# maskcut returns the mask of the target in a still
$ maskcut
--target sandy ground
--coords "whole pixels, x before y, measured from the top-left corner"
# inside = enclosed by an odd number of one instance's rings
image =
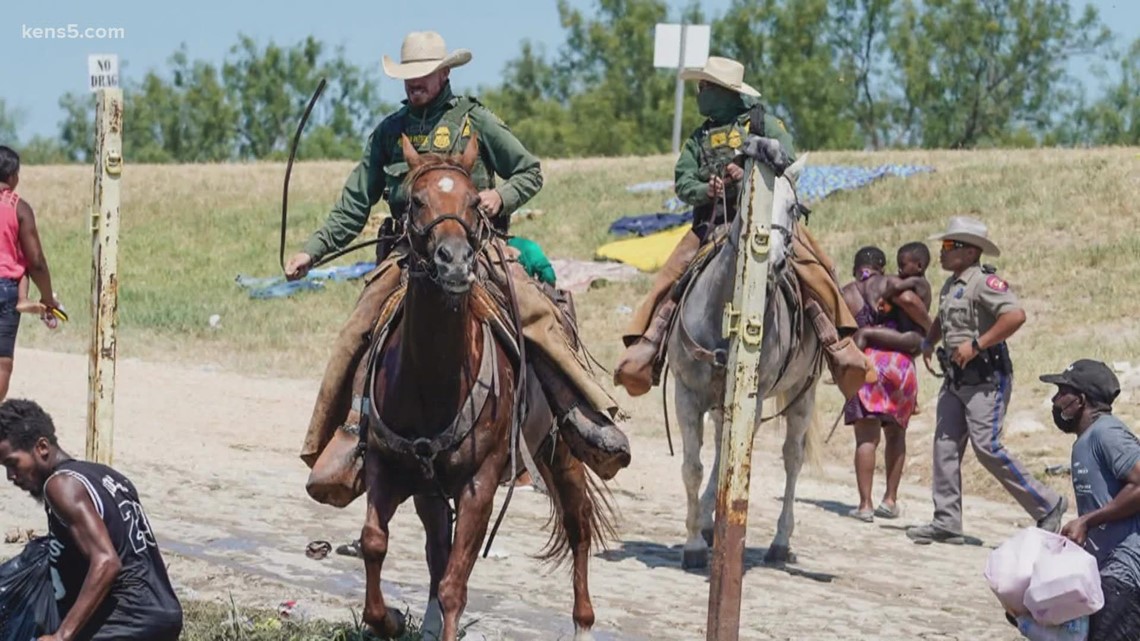
[[[315,538],[338,544],[357,536],[363,513],[362,501],[342,510],[318,505],[303,492],[307,469],[296,456],[318,381],[257,378],[200,368],[125,360],[119,362],[114,464],[136,483],[183,598],[236,600],[239,605],[273,607],[285,599],[298,599],[312,616],[347,618],[363,604],[363,569],[360,560],[332,555],[320,562],[305,558],[305,545]],[[966,528],[985,543],[972,546],[916,546],[906,539],[900,526],[929,518],[929,489],[906,484],[902,520],[868,525],[842,516],[855,496],[851,471],[840,466],[806,473],[799,487],[793,545],[800,562],[784,571],[760,565],[780,507],[783,482],[777,435],[769,433],[757,438],[741,632],[741,639],[1017,639],[981,576],[989,549],[1030,521],[1013,503],[966,497]],[[634,441],[634,464],[610,485],[621,513],[620,539],[592,559],[591,579],[599,639],[704,639],[708,575],[680,570],[684,507],[679,458],[670,458],[663,438]],[[547,499],[533,492],[517,493],[491,556],[475,565],[466,620],[489,639],[513,640],[569,638],[571,593],[568,569],[549,569],[533,558],[546,540]],[[65,449],[82,456],[85,426],[87,362],[85,356],[20,350],[10,396],[36,398],[54,415]],[[422,530],[409,501],[396,516],[384,576],[389,602],[422,614],[427,583]],[[45,528],[42,508],[11,486],[0,492],[0,529]],[[0,545],[0,558],[19,552],[17,545]]]

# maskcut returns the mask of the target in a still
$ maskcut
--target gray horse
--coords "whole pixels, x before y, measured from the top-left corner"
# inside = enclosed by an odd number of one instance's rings
[[[728,239],[696,279],[681,303],[680,317],[669,337],[669,369],[675,379],[675,404],[683,442],[683,476],[687,497],[687,538],[683,554],[683,568],[706,568],[712,538],[724,416],[722,405],[725,391],[724,361],[725,341],[722,337],[722,312],[733,297],[737,250],[743,219],[738,216],[730,228]],[[793,511],[796,481],[801,468],[814,415],[815,387],[820,371],[820,344],[809,320],[805,318],[796,296],[788,296],[795,287],[787,255],[791,250],[790,234],[797,222],[797,202],[793,186],[806,158],[801,158],[774,181],[768,294],[761,354],[759,397],[777,399],[778,410],[768,405],[767,415],[782,414],[787,428],[783,450],[786,480],[783,504],[776,535],[766,554],[765,563],[795,562],[789,544],[794,525]],[[703,415],[709,413],[715,428],[716,455],[705,491],[700,493],[703,471],[700,454],[704,435]],[[758,409],[754,430],[763,422]],[[757,189],[764,189],[763,179],[757,179]],[[754,215],[764,216],[768,212],[758,211]]]

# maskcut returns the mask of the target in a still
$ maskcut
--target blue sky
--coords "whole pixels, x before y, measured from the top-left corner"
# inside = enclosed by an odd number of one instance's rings
[[[118,53],[124,79],[139,78],[149,69],[164,69],[169,55],[185,42],[191,58],[221,61],[242,32],[264,44],[271,39],[280,44],[292,44],[310,35],[331,46],[344,45],[348,58],[359,66],[378,65],[383,53],[397,57],[402,35],[411,30],[434,29],[442,34],[451,48],[464,47],[474,51],[474,61],[453,75],[453,83],[460,89],[496,83],[505,63],[516,55],[523,38],[545,43],[553,52],[564,40],[554,0],[497,0],[479,3],[450,0],[411,2],[404,0],[342,0],[254,2],[250,0],[200,0],[166,6],[152,0],[119,0],[110,3],[71,0],[18,3],[6,8],[0,43],[0,85],[6,104],[22,113],[21,139],[37,134],[55,135],[62,115],[57,103],[63,93],[87,90],[87,54],[92,53]],[[1115,31],[1121,47],[1140,36],[1140,0],[1087,0],[1098,7],[1105,22]],[[79,31],[100,27],[125,29],[125,38],[113,40],[53,39],[24,38],[24,28],[73,26]],[[403,97],[401,84],[383,77],[381,89],[385,100],[395,101]],[[729,0],[701,0],[707,14],[718,15],[729,5]],[[668,1],[675,18],[687,1]],[[1080,61],[1071,67],[1079,75],[1090,61]],[[589,9],[592,0],[571,0],[574,5]],[[1086,0],[1073,0],[1074,6],[1083,7]]]

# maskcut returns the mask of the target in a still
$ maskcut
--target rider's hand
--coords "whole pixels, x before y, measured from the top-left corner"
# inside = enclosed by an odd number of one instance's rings
[[[710,199],[715,200],[723,191],[724,187],[724,183],[721,178],[714,176],[709,180],[708,185],[707,194]]]
[[[741,181],[744,176],[744,171],[742,167],[734,163],[730,163],[725,167],[726,179],[725,183],[732,183]]]
[[[289,259],[285,266],[285,275],[288,281],[294,281],[303,278],[312,267],[313,259],[308,253],[302,252],[298,252]]]
[[[491,189],[479,192],[479,206],[488,216],[496,216],[502,211],[503,203],[501,196],[496,190]]]

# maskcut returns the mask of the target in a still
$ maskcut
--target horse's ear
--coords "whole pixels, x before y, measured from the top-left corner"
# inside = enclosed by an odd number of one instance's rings
[[[420,155],[415,148],[406,134],[401,133],[401,145],[404,157],[410,169],[414,169],[420,165],[422,161]]]
[[[784,173],[794,182],[797,182],[806,164],[808,153],[804,153],[799,159],[786,169]]]
[[[477,134],[473,131],[462,154],[460,161],[465,170],[471,172],[478,158],[478,147]]]

